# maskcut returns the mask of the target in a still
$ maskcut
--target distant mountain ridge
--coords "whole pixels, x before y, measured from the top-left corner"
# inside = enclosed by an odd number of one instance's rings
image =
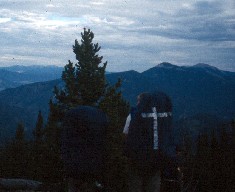
[[[113,79],[120,77],[123,79],[123,87],[122,87],[124,95],[129,99],[131,103],[135,104],[135,97],[129,97],[132,95],[136,95],[140,92],[149,91],[153,91],[157,90],[166,92],[172,99],[176,109],[177,114],[192,114],[201,111],[198,107],[204,108],[202,111],[215,112],[221,115],[221,111],[219,108],[215,110],[215,103],[224,106],[223,103],[228,107],[226,112],[222,114],[227,114],[228,111],[233,111],[230,115],[231,117],[234,111],[230,106],[234,106],[235,83],[235,72],[230,72],[222,71],[216,68],[212,67],[208,69],[200,66],[178,66],[167,63],[163,63],[141,73],[127,72],[113,74],[110,78],[116,77]],[[188,101],[191,105],[191,107],[185,107],[185,102]],[[130,96],[129,92],[133,93]]]
[[[35,65],[31,66],[26,66],[14,65],[16,66],[4,67],[0,67],[0,90],[3,90],[9,88],[14,88],[23,85],[36,82],[40,82],[45,81],[57,79],[61,77],[61,74],[63,70],[63,67],[51,66],[39,66]]]
[[[42,82],[61,78],[62,72],[64,69],[64,67],[60,67],[53,65],[43,66],[45,65],[35,65],[27,66],[17,65],[13,65],[15,66],[4,67],[0,67],[0,91],[4,90],[5,89],[18,87],[22,85],[38,82]],[[106,74],[110,74],[112,72],[106,72]]]
[[[110,84],[114,84],[118,78],[122,78],[122,85],[121,89],[123,93],[124,98],[129,101],[133,107],[136,103],[136,97],[139,93],[149,91],[162,91],[166,93],[171,97],[174,109],[174,119],[182,123],[182,119],[191,118],[194,122],[195,126],[199,126],[199,114],[211,114],[207,116],[210,120],[216,118],[224,120],[229,120],[235,117],[235,73],[233,72],[222,71],[216,68],[204,64],[200,64],[192,66],[178,66],[167,63],[162,63],[141,73],[137,72],[133,70],[124,72],[106,74],[107,80]],[[10,134],[14,134],[17,122],[22,121],[24,122],[28,132],[31,133],[36,121],[38,111],[41,110],[44,116],[44,121],[47,121],[49,99],[53,96],[53,89],[55,85],[59,85],[60,87],[64,84],[61,79],[50,81],[42,82],[25,85],[15,88],[0,91],[0,138],[8,138]],[[197,116],[195,121],[190,117]]]

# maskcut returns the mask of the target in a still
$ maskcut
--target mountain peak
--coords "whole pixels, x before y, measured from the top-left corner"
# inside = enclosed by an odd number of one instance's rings
[[[200,68],[209,69],[217,70],[219,69],[208,64],[202,63],[198,63],[198,64],[191,66],[194,67]]]
[[[177,67],[177,66],[167,62],[163,62],[159,64],[155,67],[171,68],[173,68]]]

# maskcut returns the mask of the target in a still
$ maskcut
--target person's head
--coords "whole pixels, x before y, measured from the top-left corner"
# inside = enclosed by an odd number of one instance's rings
[[[145,92],[140,94],[137,96],[137,108],[142,111],[147,109],[151,103],[151,93]]]
[[[140,94],[137,96],[137,107],[149,93],[145,92]]]

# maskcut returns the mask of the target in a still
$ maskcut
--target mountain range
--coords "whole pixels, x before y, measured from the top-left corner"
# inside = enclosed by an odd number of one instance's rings
[[[190,130],[196,136],[202,128],[205,130],[216,127],[221,122],[230,120],[235,117],[235,72],[222,71],[214,67],[204,64],[199,64],[192,66],[178,66],[167,63],[162,63],[141,73],[134,71],[130,71],[115,73],[109,73],[105,76],[110,84],[114,84],[118,78],[122,78],[122,85],[121,90],[125,99],[133,106],[136,102],[137,95],[142,92],[153,91],[162,91],[169,95],[172,100],[174,111],[175,126],[180,129],[184,123],[184,128]],[[0,91],[0,141],[7,140],[10,136],[14,135],[16,127],[18,122],[22,121],[25,126],[27,134],[30,135],[35,125],[38,112],[41,109],[45,122],[48,114],[48,104],[49,100],[53,95],[53,90],[54,86],[63,86],[63,82],[59,78],[62,73],[58,71],[58,79],[47,81],[28,84],[14,88],[10,88]]]
[[[30,66],[26,66],[14,65],[16,66],[4,67],[0,67],[0,91],[5,89],[8,88],[13,88],[17,87],[21,85],[28,84],[36,82],[40,82],[44,81],[53,80],[59,78],[60,78],[63,68],[64,67],[50,66],[36,66],[38,65]]]

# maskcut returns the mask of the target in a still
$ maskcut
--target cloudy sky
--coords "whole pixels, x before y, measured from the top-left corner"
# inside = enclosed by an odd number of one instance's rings
[[[80,40],[80,35],[84,27],[89,28],[94,32],[95,36],[94,42],[98,42],[101,46],[100,55],[104,56],[104,61],[108,61],[107,71],[121,71],[130,70],[143,71],[160,63],[165,61],[178,65],[193,65],[199,63],[206,63],[224,70],[235,71],[235,0],[229,0],[128,0],[0,0],[0,66],[21,65],[53,65],[64,66],[69,60],[76,62],[72,47],[75,39]]]

